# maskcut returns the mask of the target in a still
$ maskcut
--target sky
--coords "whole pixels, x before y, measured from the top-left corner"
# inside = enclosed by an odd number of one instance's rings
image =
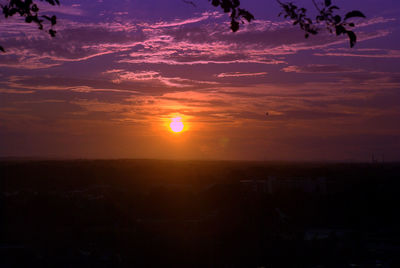
[[[355,21],[358,42],[354,48],[350,48],[348,39],[323,32],[306,40],[300,29],[277,15],[281,11],[276,1],[254,0],[241,0],[242,6],[254,14],[256,20],[243,26],[236,34],[229,30],[229,17],[215,8],[206,0],[195,0],[196,6],[177,0],[128,1],[94,0],[71,1],[61,0],[61,7],[52,7],[42,3],[40,7],[44,14],[57,14],[57,36],[53,38],[33,25],[24,23],[18,18],[0,19],[0,43],[7,51],[0,55],[0,157],[99,158],[223,159],[228,160],[357,161],[370,161],[372,154],[387,161],[400,161],[400,23],[400,2],[396,0],[337,0],[332,2],[340,7],[339,15],[355,9],[361,10],[368,18]],[[180,117],[185,127],[182,133],[173,133],[168,125],[174,117]],[[313,11],[310,0],[302,0],[297,2]]]

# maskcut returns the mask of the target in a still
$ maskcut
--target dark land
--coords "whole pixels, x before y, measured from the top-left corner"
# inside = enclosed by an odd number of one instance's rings
[[[98,160],[54,161],[2,160],[0,164],[0,267],[250,267],[400,267],[400,221],[398,216],[400,200],[400,163],[333,164],[307,163],[196,161],[126,160]]]

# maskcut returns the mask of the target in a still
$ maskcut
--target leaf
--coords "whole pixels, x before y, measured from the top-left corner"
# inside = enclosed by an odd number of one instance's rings
[[[350,46],[351,48],[354,47],[355,44],[357,40],[356,34],[352,31],[347,31],[347,34],[349,38],[350,42]]]
[[[248,22],[252,22],[250,21],[255,19],[253,15],[250,13],[246,11],[245,11],[243,15],[242,15]]]
[[[239,7],[240,5],[240,1],[238,0],[233,0],[232,3],[232,7],[235,8]]]
[[[56,31],[51,29],[50,28],[49,33],[51,36],[51,37],[55,37],[56,33]]]
[[[212,0],[212,5],[216,7],[220,4],[219,0]]]
[[[236,16],[236,11],[237,13],[236,9],[233,9],[230,16],[233,20]]]
[[[236,20],[232,19],[231,24],[231,29],[234,33],[235,32],[239,29],[239,24]]]
[[[366,16],[361,12],[356,10],[354,11],[348,12],[345,16],[344,20],[346,20],[350,18],[357,17],[366,18]]]
[[[336,35],[339,35],[346,32],[346,29],[341,25],[339,25],[335,27],[336,31]]]
[[[331,0],[325,0],[325,6],[327,6],[327,7],[331,5],[331,3],[332,5]]]
[[[45,1],[54,6],[57,2],[58,5],[60,3],[57,1],[51,0],[47,0]]]
[[[335,18],[334,19],[336,24],[340,23],[341,19],[341,16],[337,15],[333,17]]]
[[[39,10],[39,9],[36,4],[33,4],[31,8],[32,12],[38,12]]]
[[[54,24],[55,25],[57,20],[55,15],[53,15],[50,20],[53,27]]]

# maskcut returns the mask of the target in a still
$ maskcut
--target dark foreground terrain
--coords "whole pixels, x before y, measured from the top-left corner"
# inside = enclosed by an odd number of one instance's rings
[[[237,162],[122,160],[74,161],[18,161],[2,160],[0,167],[0,267],[244,267],[400,267],[400,222],[398,217],[400,200],[400,164],[308,164]]]

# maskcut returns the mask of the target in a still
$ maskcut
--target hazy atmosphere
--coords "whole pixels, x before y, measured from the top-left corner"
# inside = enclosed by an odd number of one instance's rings
[[[372,154],[387,161],[400,161],[400,49],[400,2],[392,0],[334,1],[340,8],[339,13],[355,9],[362,10],[367,19],[356,19],[358,42],[354,48],[350,48],[348,38],[322,33],[305,39],[304,34],[289,21],[277,16],[281,9],[275,1],[242,0],[241,6],[252,12],[256,19],[244,25],[235,33],[229,29],[229,17],[206,1],[195,1],[195,6],[188,1],[174,0],[135,1],[82,0],[61,2],[61,7],[54,7],[42,2],[41,12],[57,15],[57,34],[54,38],[16,17],[0,20],[0,42],[6,51],[0,55],[0,157],[208,159],[249,160],[368,161]],[[312,1],[298,1],[302,5],[309,7]]]

